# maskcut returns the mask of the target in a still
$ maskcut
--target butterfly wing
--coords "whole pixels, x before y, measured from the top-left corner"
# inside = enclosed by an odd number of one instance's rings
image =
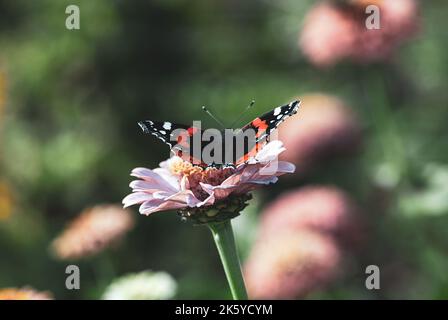
[[[138,122],[138,124],[145,133],[150,134],[156,137],[166,144],[172,148],[177,143],[177,139],[173,136],[176,130],[181,130],[185,131],[189,129],[189,126],[179,124],[175,124],[168,122],[160,122],[148,120]]]
[[[270,135],[273,131],[277,129],[279,125],[283,122],[289,117],[297,113],[301,101],[292,101],[291,103],[277,107],[271,111],[266,113],[259,117],[258,117],[242,128],[243,131],[250,129],[255,130],[256,134],[256,141],[260,142]]]
[[[300,101],[296,100],[291,102],[288,104],[280,106],[276,108],[271,111],[266,113],[250,122],[241,129],[243,133],[248,130],[253,130],[255,136],[254,142],[250,147],[247,153],[238,159],[235,164],[238,165],[249,160],[249,158],[254,157],[262,147],[265,143],[270,134],[277,129],[279,125],[283,122],[289,117],[297,113],[298,109],[300,105]]]
[[[180,124],[175,124],[168,122],[160,122],[148,120],[138,122],[138,124],[145,133],[153,135],[169,146],[172,152],[183,159],[197,165],[204,165],[201,160],[194,157],[193,154],[193,147],[194,135],[202,133],[202,131],[198,128]]]

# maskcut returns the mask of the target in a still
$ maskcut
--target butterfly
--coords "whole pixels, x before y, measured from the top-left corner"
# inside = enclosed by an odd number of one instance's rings
[[[264,114],[256,118],[240,129],[235,130],[231,129],[227,129],[220,131],[216,129],[210,129],[202,130],[199,125],[191,126],[171,123],[146,120],[138,122],[144,133],[151,134],[158,138],[168,145],[174,154],[191,163],[205,168],[210,167],[236,167],[254,157],[269,140],[271,133],[278,128],[279,125],[289,117],[296,114],[301,102],[297,100],[275,108],[271,111]]]

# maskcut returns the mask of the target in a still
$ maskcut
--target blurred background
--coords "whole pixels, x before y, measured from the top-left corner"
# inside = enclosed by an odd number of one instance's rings
[[[157,213],[149,217],[139,215],[137,206],[123,211],[120,202],[129,193],[130,171],[137,166],[153,168],[170,155],[167,146],[141,132],[136,121],[148,119],[189,124],[194,120],[202,120],[205,126],[217,126],[199,107],[206,105],[227,124],[231,124],[253,98],[257,102],[240,126],[262,113],[298,97],[303,102],[299,113],[281,126],[280,136],[287,148],[282,158],[297,164],[296,174],[281,178],[279,183],[256,192],[250,206],[233,222],[251,298],[293,299],[297,298],[320,299],[448,299],[448,107],[448,33],[446,23],[447,2],[403,0],[275,1],[182,1],[0,0],[0,296],[51,297],[58,299],[140,298],[230,299],[225,276],[209,230],[182,222],[175,212]],[[81,269],[81,289],[66,290],[66,267],[73,263]],[[380,29],[367,30],[365,7],[372,4],[380,8]],[[368,265],[379,266],[381,290],[368,290],[365,285]],[[80,30],[66,29],[67,5],[77,5],[80,10]]]

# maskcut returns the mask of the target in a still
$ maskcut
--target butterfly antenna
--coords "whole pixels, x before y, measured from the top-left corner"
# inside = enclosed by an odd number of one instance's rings
[[[250,108],[255,104],[255,100],[252,100],[250,103],[245,109],[239,117],[231,124],[230,128],[234,128],[233,127],[237,122],[241,120]]]
[[[218,119],[204,106],[202,106],[202,110],[207,113],[210,117],[218,123],[222,128],[223,129],[225,128],[224,124]]]

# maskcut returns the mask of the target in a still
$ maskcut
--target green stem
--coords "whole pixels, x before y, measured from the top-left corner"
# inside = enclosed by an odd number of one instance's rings
[[[231,223],[230,219],[225,221],[217,223],[209,223],[208,225],[213,235],[215,243],[217,247],[224,269],[230,288],[234,300],[244,300],[248,299],[237,252]]]

